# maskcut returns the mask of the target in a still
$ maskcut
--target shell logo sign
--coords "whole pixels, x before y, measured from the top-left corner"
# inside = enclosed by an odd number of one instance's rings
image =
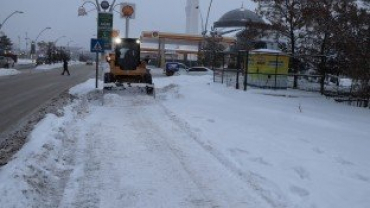
[[[154,38],[158,38],[159,36],[159,32],[157,31],[153,31],[152,34],[153,39]]]
[[[131,3],[123,3],[121,7],[121,17],[126,18],[134,19],[135,17],[135,15],[136,5]]]

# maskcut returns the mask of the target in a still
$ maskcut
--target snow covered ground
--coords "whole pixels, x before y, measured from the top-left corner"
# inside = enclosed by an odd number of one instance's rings
[[[48,64],[40,65],[32,69],[33,72],[38,71],[45,71],[55,69],[59,69],[63,67],[63,63],[56,63],[54,64]],[[4,68],[0,68],[0,76],[16,75],[21,73],[21,70],[19,70],[12,68],[7,68],[9,69]],[[71,65],[82,64],[81,62],[76,61],[73,61],[69,62],[70,67]],[[28,64],[27,59],[25,59],[21,61],[17,64]]]
[[[32,64],[33,63],[32,59],[23,58],[19,58],[21,59],[18,59],[17,64]]]
[[[62,68],[63,66],[63,62],[59,62],[61,63],[47,64],[39,65],[32,70],[39,71],[45,71],[58,68]],[[70,66],[78,64],[82,64],[82,62],[76,61],[72,61],[68,62],[69,67]]]
[[[71,89],[72,103],[61,109],[58,115],[48,114],[34,129],[25,145],[15,156],[13,160],[0,169],[0,207],[49,207],[74,208],[159,207],[246,207],[329,208],[370,208],[370,127],[370,110],[338,104],[317,94],[294,91],[276,91],[253,89],[243,92],[212,82],[212,75],[192,76],[183,75],[168,77],[154,77],[156,88],[156,99],[133,92],[122,92],[118,94],[105,94],[103,98],[100,92],[94,90],[95,80],[90,80]]]
[[[0,76],[3,76],[16,75],[21,73],[19,70],[11,68],[0,68]]]

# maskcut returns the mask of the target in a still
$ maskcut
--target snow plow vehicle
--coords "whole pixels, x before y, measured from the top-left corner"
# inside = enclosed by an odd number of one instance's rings
[[[103,90],[124,89],[134,87],[145,89],[148,95],[154,95],[154,85],[152,81],[152,75],[150,74],[150,70],[146,68],[147,62],[140,60],[140,43],[138,39],[130,38],[122,38],[120,44],[116,44],[114,52],[110,53],[107,59],[109,66],[109,70],[105,71],[103,77]]]

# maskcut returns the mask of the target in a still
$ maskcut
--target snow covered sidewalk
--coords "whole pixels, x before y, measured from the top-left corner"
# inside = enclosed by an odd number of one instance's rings
[[[0,169],[0,204],[5,207],[53,207],[69,208],[164,207],[283,207],[294,208],[329,207],[344,208],[351,207],[364,208],[369,206],[370,181],[369,124],[370,118],[368,110],[341,105],[325,99],[315,94],[298,93],[287,91],[271,91],[251,90],[247,92],[237,91],[212,82],[212,76],[175,76],[156,78],[157,98],[141,95],[129,95],[105,94],[103,107],[98,92],[93,91],[94,79],[73,88],[70,92],[74,96],[73,103],[60,110],[58,115],[50,114],[37,125],[26,144],[10,163]]]

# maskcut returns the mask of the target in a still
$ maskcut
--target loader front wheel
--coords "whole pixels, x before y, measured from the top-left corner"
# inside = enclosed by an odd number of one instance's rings
[[[115,79],[113,74],[109,73],[105,73],[104,76],[104,83],[108,83],[115,82]]]
[[[152,78],[151,73],[150,75],[149,73],[145,75],[144,78],[144,82],[148,84],[152,84],[153,82],[152,83]]]
[[[146,87],[146,92],[148,95],[152,95],[154,91],[154,88],[152,87]]]

